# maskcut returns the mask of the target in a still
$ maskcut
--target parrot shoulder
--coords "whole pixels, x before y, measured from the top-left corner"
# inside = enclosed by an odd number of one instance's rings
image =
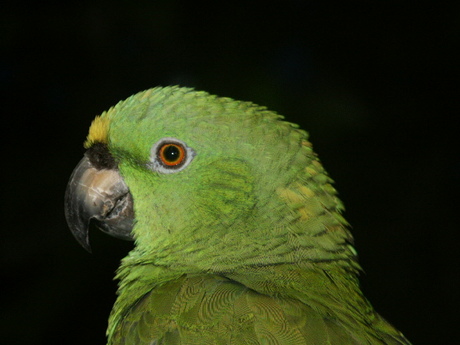
[[[355,335],[336,318],[323,314],[314,304],[309,305],[296,299],[282,296],[271,296],[260,293],[244,285],[223,276],[215,275],[184,275],[179,278],[168,282],[153,289],[138,299],[134,305],[125,309],[122,316],[109,336],[109,344],[175,344],[259,344],[263,343],[292,345],[299,344],[321,344],[325,343],[362,344],[364,339]],[[371,344],[385,344],[377,340]]]

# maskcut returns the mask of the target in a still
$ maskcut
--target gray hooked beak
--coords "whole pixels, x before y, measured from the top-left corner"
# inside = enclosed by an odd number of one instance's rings
[[[74,170],[68,183],[65,196],[65,214],[68,225],[75,238],[87,251],[91,252],[88,234],[90,219],[97,219],[97,226],[103,231],[115,237],[127,240],[134,240],[131,233],[134,219],[133,200],[128,188],[120,174],[117,168],[106,169],[96,168],[86,154]]]

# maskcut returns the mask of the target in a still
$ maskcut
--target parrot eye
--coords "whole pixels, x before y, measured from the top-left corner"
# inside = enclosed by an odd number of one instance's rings
[[[184,169],[192,160],[195,154],[193,150],[180,140],[172,138],[164,138],[154,144],[151,151],[149,167],[153,170],[162,173],[173,173]]]

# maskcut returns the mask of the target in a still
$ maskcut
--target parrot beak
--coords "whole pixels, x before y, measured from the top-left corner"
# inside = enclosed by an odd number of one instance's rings
[[[68,183],[65,196],[65,214],[68,225],[75,238],[87,251],[91,252],[88,233],[90,220],[97,219],[97,226],[103,231],[115,237],[126,240],[133,240],[131,232],[133,225],[134,218],[133,201],[132,196],[126,184],[116,168],[108,169],[94,167],[86,153],[84,157],[74,170]]]

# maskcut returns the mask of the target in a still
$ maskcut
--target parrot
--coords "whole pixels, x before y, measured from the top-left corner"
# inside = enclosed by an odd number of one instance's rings
[[[92,121],[84,146],[86,151],[70,177],[65,194],[65,215],[69,228],[78,242],[90,252],[89,231],[90,224],[117,238],[134,241],[134,247],[121,262],[115,278],[119,281],[116,300],[109,317],[106,335],[108,345],[199,344],[280,344],[293,345],[410,344],[404,335],[377,313],[361,291],[358,278],[361,271],[350,228],[343,215],[344,208],[331,179],[314,151],[307,132],[266,107],[181,86],[154,87],[134,95],[110,108]]]

